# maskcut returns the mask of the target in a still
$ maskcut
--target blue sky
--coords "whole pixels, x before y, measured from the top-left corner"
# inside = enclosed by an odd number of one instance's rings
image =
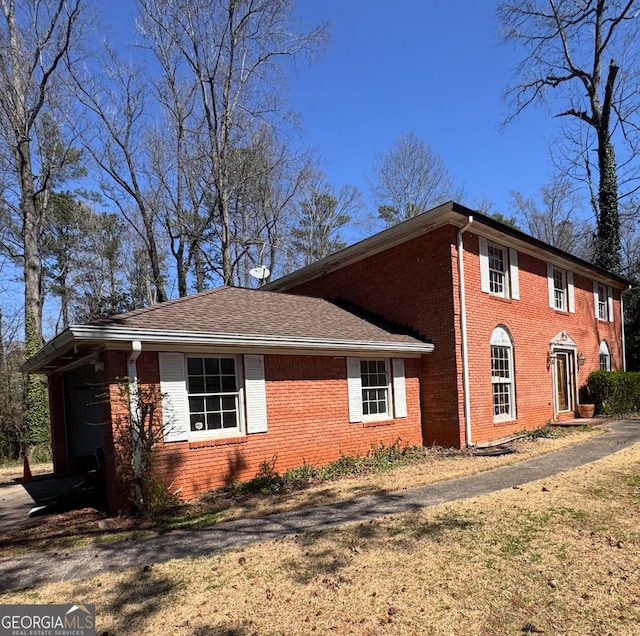
[[[317,151],[329,180],[334,186],[355,185],[368,195],[367,177],[376,156],[388,150],[399,135],[412,131],[440,154],[455,180],[464,186],[468,196],[462,202],[472,207],[487,199],[495,210],[508,215],[510,192],[515,189],[528,196],[534,195],[553,173],[548,151],[556,121],[540,108],[531,109],[504,130],[499,125],[507,111],[501,95],[514,76],[517,60],[512,48],[500,46],[495,2],[488,0],[401,0],[393,4],[388,0],[294,0],[295,17],[311,26],[326,21],[332,22],[331,37],[325,53],[313,63],[299,62],[289,78],[290,107],[302,116],[303,142]],[[111,23],[106,35],[121,44],[132,38],[135,4],[129,0],[114,0],[104,20]]]
[[[307,143],[316,148],[323,160],[330,183],[358,185],[366,193],[366,178],[375,156],[389,149],[394,139],[405,132],[414,132],[441,155],[455,180],[464,185],[468,196],[462,202],[472,207],[484,198],[492,202],[494,210],[509,214],[509,191],[517,190],[528,196],[535,195],[553,171],[548,151],[556,121],[540,108],[530,110],[503,130],[499,125],[507,111],[501,95],[513,79],[517,61],[513,48],[501,46],[494,2],[486,0],[403,0],[393,4],[387,0],[309,0],[297,3],[296,15],[311,24],[330,19],[333,24],[332,37],[327,53],[314,65],[301,64],[289,87],[292,107],[302,114]]]

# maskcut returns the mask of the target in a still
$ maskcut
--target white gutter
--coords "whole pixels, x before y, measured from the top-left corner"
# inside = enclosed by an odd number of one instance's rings
[[[433,351],[434,344],[413,339],[407,342],[397,341],[376,341],[349,339],[340,339],[267,335],[184,331],[97,325],[72,325],[62,334],[55,338],[36,354],[22,365],[21,372],[32,372],[43,367],[76,344],[85,343],[96,343],[112,348],[124,349],[131,341],[145,342],[145,349],[157,350],[161,347],[202,347],[259,349],[273,353],[294,352],[304,351],[304,355],[344,355],[350,353],[366,353],[370,355],[395,355],[399,357],[417,357]],[[121,342],[123,346],[117,346]]]
[[[422,354],[432,352],[434,344],[415,340],[407,342],[397,341],[378,341],[308,337],[292,337],[288,336],[201,332],[157,329],[86,325],[84,326],[70,326],[74,342],[87,341],[128,341],[137,340],[149,343],[200,344],[226,346],[239,346],[285,348],[292,348],[346,350],[388,350],[389,352]]]
[[[469,385],[468,356],[467,328],[466,315],[465,284],[463,255],[464,251],[463,240],[463,233],[470,227],[474,220],[473,216],[469,215],[467,223],[457,232],[457,250],[458,262],[460,319],[463,386],[463,399],[465,426],[465,440],[466,446],[473,446],[472,440]]]

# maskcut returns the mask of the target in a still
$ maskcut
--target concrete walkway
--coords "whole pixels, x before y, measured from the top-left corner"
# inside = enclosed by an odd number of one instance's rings
[[[640,441],[640,421],[621,421],[606,424],[608,432],[580,444],[504,467],[474,475],[418,488],[366,497],[322,506],[275,514],[260,519],[241,519],[198,530],[174,532],[133,541],[80,548],[54,553],[36,553],[0,559],[0,591],[31,587],[48,582],[86,578],[103,572],[137,568],[174,559],[204,556],[254,543],[311,531],[318,531],[354,522],[362,522],[388,515],[404,513],[447,502],[470,498],[551,476],[600,459]]]

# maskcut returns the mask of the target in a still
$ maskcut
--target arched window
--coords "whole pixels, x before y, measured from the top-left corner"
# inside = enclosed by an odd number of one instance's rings
[[[508,332],[504,327],[499,326],[494,329],[490,340],[492,379],[492,388],[494,421],[502,421],[515,419],[515,396],[512,340]]]
[[[605,340],[600,342],[599,353],[599,366],[600,370],[611,371],[611,358],[609,346]]]

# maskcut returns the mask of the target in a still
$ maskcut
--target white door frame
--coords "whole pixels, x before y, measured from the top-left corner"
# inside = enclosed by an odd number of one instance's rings
[[[569,413],[575,411],[577,402],[577,346],[575,342],[568,333],[562,330],[550,343],[549,360],[551,373],[552,387],[552,394],[553,416],[554,421],[561,414]],[[567,387],[567,395],[568,409],[560,411],[559,406],[558,383],[557,368],[559,356],[566,359]]]

